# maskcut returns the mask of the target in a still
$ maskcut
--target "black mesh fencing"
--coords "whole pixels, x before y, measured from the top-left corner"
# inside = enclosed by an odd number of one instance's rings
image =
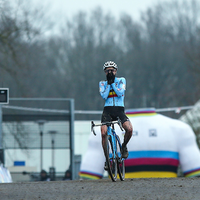
[[[3,106],[2,112],[3,114],[3,127],[2,125],[3,133],[3,147],[6,149],[37,149],[41,148],[41,140],[42,142],[42,148],[47,149],[52,148],[52,141],[54,141],[54,148],[59,149],[70,148],[70,119],[71,121],[70,112],[70,101],[66,99],[47,99],[43,98],[39,99],[25,99],[21,98],[17,99],[13,99],[11,98],[8,106]],[[42,130],[40,130],[40,122],[43,121]]]
[[[41,146],[41,139],[42,141],[42,145],[44,149],[48,149],[52,148],[52,139],[54,142],[54,148],[57,149],[62,149],[69,148],[70,146],[69,122],[56,122],[50,121],[45,123],[44,126],[44,130],[42,134],[42,136],[39,130],[38,124],[34,122],[25,122],[21,121],[21,122],[17,121],[19,122],[4,122],[3,125],[3,145],[5,149],[39,149]],[[55,135],[52,135],[52,131],[53,133]]]

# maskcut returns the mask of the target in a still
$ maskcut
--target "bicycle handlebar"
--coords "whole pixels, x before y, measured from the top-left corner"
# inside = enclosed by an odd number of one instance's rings
[[[91,130],[96,137],[96,134],[94,130],[94,127],[97,126],[101,126],[105,125],[110,126],[112,124],[118,124],[121,130],[124,131],[124,130],[121,123],[120,118],[119,120],[119,117],[117,121],[105,122],[99,124],[95,124],[92,120],[91,123]]]

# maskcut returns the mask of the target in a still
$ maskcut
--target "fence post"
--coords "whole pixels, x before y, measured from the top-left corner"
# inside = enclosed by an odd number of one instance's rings
[[[3,141],[3,137],[2,134],[3,136],[2,129],[2,120],[3,122],[2,117],[2,105],[0,105],[0,149],[4,148],[3,147],[3,143],[2,145]]]
[[[70,102],[70,162],[71,166],[70,164],[71,168],[72,178],[73,181],[75,178],[75,174],[74,159],[74,99],[71,99]]]

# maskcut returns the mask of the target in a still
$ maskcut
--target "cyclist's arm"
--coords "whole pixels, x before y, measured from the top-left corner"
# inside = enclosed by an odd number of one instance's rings
[[[100,94],[105,101],[108,97],[110,89],[110,85],[107,84],[107,81],[100,81],[99,84],[99,88]]]
[[[113,83],[111,84],[113,89],[117,95],[119,97],[123,96],[126,88],[126,82],[125,78],[120,78],[118,87],[116,87],[115,83]]]
[[[96,128],[98,129],[95,128],[96,136],[93,135],[93,133],[91,133],[89,140],[87,152],[86,153],[82,160],[80,170],[79,175],[81,179],[101,179],[103,176],[104,170],[104,166],[105,158],[101,144],[101,136],[100,129]]]
[[[200,151],[198,147],[196,142],[196,138],[194,133],[191,128],[187,125],[185,125],[185,128],[181,130],[181,131],[177,140],[179,148],[179,156],[181,168],[185,177],[189,177],[200,176]]]

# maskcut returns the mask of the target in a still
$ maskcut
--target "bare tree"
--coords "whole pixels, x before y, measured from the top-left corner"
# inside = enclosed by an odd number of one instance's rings
[[[13,2],[9,1],[0,0],[0,56],[1,60],[0,67],[1,72],[0,75],[1,83],[3,83],[11,88],[11,95],[18,95],[22,96],[26,95],[27,90],[22,79],[24,79],[24,72],[30,71],[30,48],[35,46],[34,41],[36,44],[42,30],[42,29],[35,25],[35,20],[40,16],[41,18],[41,11],[35,10],[30,9],[28,10],[23,0],[16,1],[14,5]],[[20,92],[13,92],[19,90],[16,88],[20,88]],[[12,79],[12,83],[10,83]]]

